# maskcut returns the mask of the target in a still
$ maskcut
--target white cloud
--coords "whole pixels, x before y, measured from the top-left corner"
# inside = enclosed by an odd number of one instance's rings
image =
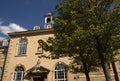
[[[19,25],[18,25],[14,23],[10,23],[9,25],[4,25],[0,24],[0,32],[5,35],[7,35],[8,33],[15,32],[24,31],[28,30],[24,28]],[[1,21],[1,23],[2,23],[2,22]]]
[[[0,41],[6,38],[4,37],[0,37]]]
[[[7,36],[8,38],[8,33],[15,32],[23,31],[27,31],[28,30],[24,28],[19,25],[14,23],[10,23],[9,25],[3,25],[3,22],[0,18],[0,40],[2,40],[6,38]],[[6,37],[5,38],[5,36],[6,36]]]

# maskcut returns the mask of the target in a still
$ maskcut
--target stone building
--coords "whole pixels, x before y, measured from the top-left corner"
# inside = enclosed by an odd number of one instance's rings
[[[7,57],[5,64],[4,75],[3,73],[2,81],[86,81],[85,75],[82,73],[74,74],[70,72],[70,71],[66,69],[66,66],[69,65],[70,61],[69,57],[67,57],[56,59],[40,58],[41,55],[44,55],[49,56],[50,54],[50,53],[45,51],[42,49],[42,45],[38,44],[38,41],[41,39],[45,41],[50,37],[53,37],[54,35],[54,31],[51,29],[49,28],[52,28],[52,23],[53,23],[52,19],[52,15],[50,13],[46,16],[45,17],[45,28],[44,30],[39,27],[40,26],[35,26],[33,30],[18,32],[9,33],[10,39],[9,47]],[[91,81],[105,81],[105,80],[104,76],[103,71],[98,72],[90,73]],[[114,76],[111,68],[111,76],[113,80],[114,81]],[[120,67],[118,65],[117,69],[119,73],[120,71]],[[119,64],[120,65],[119,61],[117,64]]]
[[[1,81],[1,78],[3,75],[4,66],[7,52],[8,48],[8,43],[10,42],[6,39],[5,39],[1,41],[0,42],[0,81]]]

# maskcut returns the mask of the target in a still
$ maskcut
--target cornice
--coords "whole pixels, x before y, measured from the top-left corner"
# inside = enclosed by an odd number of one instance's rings
[[[42,30],[43,29],[39,30],[31,30],[18,32],[8,33],[8,34],[11,38],[25,36],[31,36],[38,35],[49,34],[53,34],[54,32],[54,30],[52,29],[46,29]]]

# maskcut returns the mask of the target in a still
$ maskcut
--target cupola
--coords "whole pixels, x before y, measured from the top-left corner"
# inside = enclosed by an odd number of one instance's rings
[[[45,19],[44,28],[47,29],[51,29],[52,28],[54,23],[53,22],[53,17],[52,13],[47,13],[49,14],[45,15]]]

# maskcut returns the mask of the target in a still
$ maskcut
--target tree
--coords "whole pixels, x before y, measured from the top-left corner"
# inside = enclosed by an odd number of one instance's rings
[[[116,81],[119,81],[119,77],[116,67],[115,62],[117,61],[115,60],[119,61],[117,60],[119,59],[115,59],[111,61],[112,69],[113,67],[114,76]],[[115,49],[119,49],[120,48],[120,44],[119,40],[120,42],[120,37],[118,36],[117,36],[112,39],[114,40],[113,44],[115,48]],[[113,52],[114,54],[113,58],[112,56],[111,59],[115,58],[115,56],[119,54],[119,50],[117,50]],[[116,41],[116,39],[117,39],[117,40]]]
[[[114,58],[116,54],[112,53],[115,51],[113,50],[117,50],[116,45],[113,45],[113,41],[114,42],[112,38],[117,36],[120,35],[120,6],[112,2],[114,1],[110,0],[73,0],[61,0],[61,1],[56,7],[58,15],[57,16],[55,19],[54,32],[55,30],[55,37],[53,38],[49,38],[47,42],[43,42],[44,44],[43,48],[47,51],[50,51],[52,56],[53,57],[57,58],[65,56],[69,56],[69,57],[73,58],[73,65],[76,61],[76,64],[80,65],[81,64],[83,65],[85,76],[86,74],[87,81],[90,81],[89,76],[89,72],[93,69],[89,69],[89,68],[94,67],[98,67],[97,63],[99,63],[100,62],[103,69],[105,75],[106,81],[111,81],[110,74],[108,66],[108,62],[109,64]],[[92,64],[92,62],[94,59],[96,63],[94,64]],[[91,59],[89,58],[94,58],[89,61],[86,59]]]

